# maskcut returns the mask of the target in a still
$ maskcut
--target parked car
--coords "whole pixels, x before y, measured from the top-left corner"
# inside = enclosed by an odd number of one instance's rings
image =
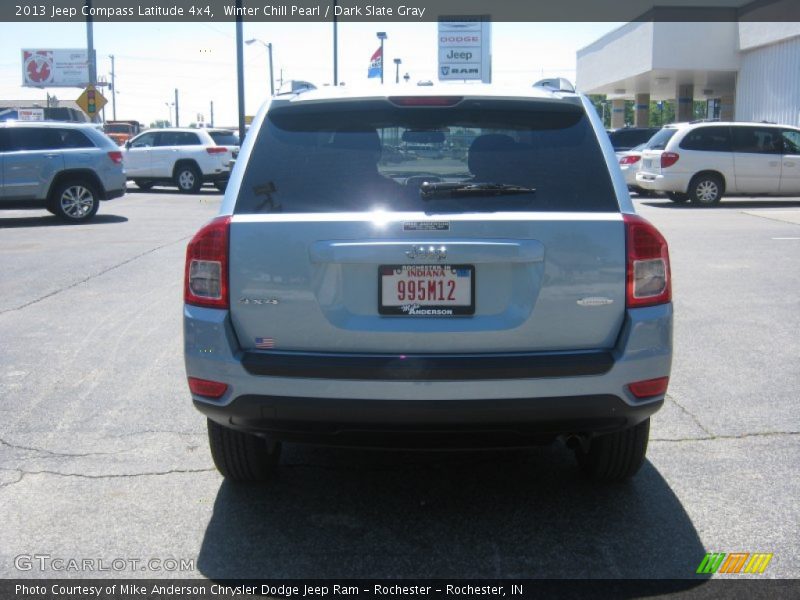
[[[610,131],[609,130],[608,134],[615,152],[623,152],[628,151],[641,144],[645,143],[661,129],[658,127],[627,127]]]
[[[44,208],[67,222],[76,223],[88,221],[97,213],[100,201],[122,196],[125,192],[126,180],[122,162],[122,153],[112,140],[90,125],[61,122],[19,122],[7,121],[0,124],[0,208]]]
[[[671,125],[662,130],[660,143],[643,151],[642,166],[636,176],[637,185],[645,189],[666,192],[669,198],[676,202],[692,201],[696,205],[713,205],[718,203],[723,195],[800,195],[800,129],[788,126],[764,123],[718,122],[700,122]]]
[[[214,134],[228,142],[234,139],[228,130],[167,128],[169,129],[149,129],[125,143],[124,159],[128,178],[134,181],[139,188],[147,190],[156,184],[174,185],[183,193],[197,193],[205,182],[212,183],[223,192],[230,175],[230,166],[238,147],[232,144],[220,144],[215,140]]]
[[[641,196],[648,196],[653,194],[653,192],[643,189],[636,184],[636,175],[641,165],[642,152],[647,145],[643,143],[627,151],[623,151],[615,153],[619,162],[620,169],[622,172],[629,190]]]
[[[211,453],[219,471],[232,481],[262,481],[276,466],[282,442],[419,446],[529,445],[564,440],[585,472],[597,480],[622,480],[636,473],[646,454],[650,416],[662,406],[670,373],[672,313],[669,258],[666,240],[651,223],[636,215],[612,152],[599,142],[606,133],[586,96],[534,87],[512,92],[488,86],[449,85],[418,87],[405,96],[309,89],[274,97],[255,120],[236,165],[219,216],[199,230],[187,247],[184,288],[184,355],[193,404],[207,416]],[[466,131],[472,139],[466,157],[428,156],[397,165],[380,160],[384,144],[435,139],[448,146]]]

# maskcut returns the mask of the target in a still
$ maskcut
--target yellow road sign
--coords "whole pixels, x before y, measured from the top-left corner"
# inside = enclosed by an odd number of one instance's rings
[[[91,118],[95,116],[107,103],[107,99],[93,86],[89,84],[76,101],[80,108]]]

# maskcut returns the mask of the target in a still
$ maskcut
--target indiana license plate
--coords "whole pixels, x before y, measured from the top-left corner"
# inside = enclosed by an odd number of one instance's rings
[[[474,265],[381,265],[379,269],[379,313],[385,315],[442,317],[474,314],[475,310],[474,296],[475,278]]]

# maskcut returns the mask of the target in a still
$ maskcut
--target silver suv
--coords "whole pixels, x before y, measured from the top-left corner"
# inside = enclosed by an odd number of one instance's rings
[[[125,194],[126,179],[122,163],[122,153],[111,139],[90,125],[55,122],[5,122],[0,124],[0,208],[45,208],[65,221],[75,223],[87,221],[97,213],[100,201],[116,198]]]
[[[667,243],[653,225],[636,215],[607,137],[591,104],[582,95],[533,87],[511,92],[477,84],[419,88],[406,95],[360,95],[340,89],[313,90],[275,97],[257,116],[237,162],[219,216],[197,232],[186,252],[184,310],[185,364],[194,405],[207,416],[211,453],[221,474],[234,481],[263,480],[277,464],[281,441],[434,447],[517,446],[562,440],[575,451],[581,468],[597,480],[622,480],[636,473],[645,456],[651,415],[663,404],[671,365],[672,304]]]

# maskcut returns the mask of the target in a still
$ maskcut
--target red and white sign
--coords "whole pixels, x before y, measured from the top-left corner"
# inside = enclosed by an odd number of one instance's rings
[[[83,87],[89,82],[87,50],[83,49],[22,49],[22,86],[27,87]]]

